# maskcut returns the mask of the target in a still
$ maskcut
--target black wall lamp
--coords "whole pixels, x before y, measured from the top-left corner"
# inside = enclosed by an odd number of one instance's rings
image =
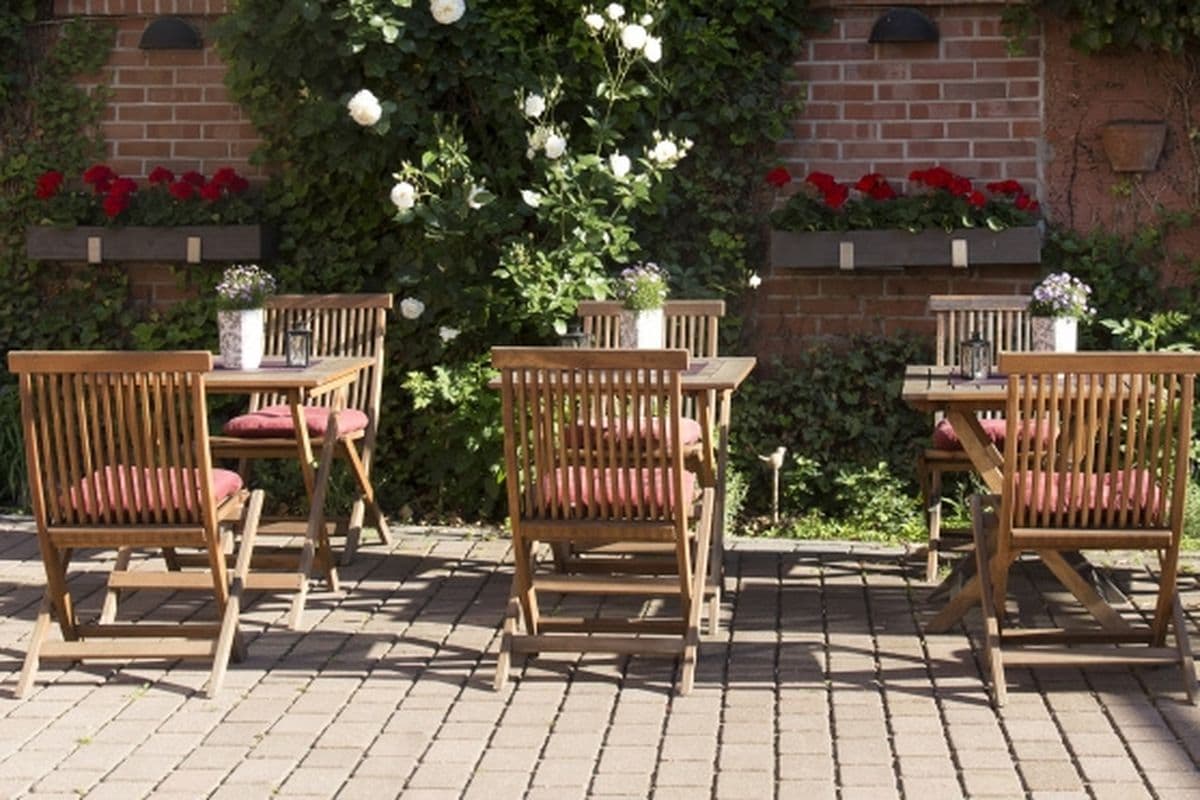
[[[905,7],[887,9],[876,21],[867,40],[871,43],[894,43],[937,42],[939,38],[939,31],[933,20],[917,9]]]
[[[164,16],[152,20],[142,34],[138,47],[142,49],[202,49],[203,45],[201,35],[198,29],[180,17],[172,16]]]

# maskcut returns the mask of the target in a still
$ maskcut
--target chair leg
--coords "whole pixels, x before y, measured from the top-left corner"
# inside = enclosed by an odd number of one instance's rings
[[[48,590],[39,607],[29,645],[14,695],[18,699],[24,697],[32,687],[40,665],[40,651],[48,635],[52,623],[51,614],[52,605]]]
[[[927,489],[925,504],[928,530],[926,576],[926,582],[932,584],[937,581],[938,568],[939,564],[943,476],[940,470],[925,468],[925,482]]]
[[[502,691],[507,684],[511,664],[513,641],[516,634],[517,620],[520,614],[520,605],[517,595],[515,577],[506,608],[502,636],[493,685],[495,691]]]
[[[1190,639],[1187,629],[1187,625],[1179,595],[1175,591],[1173,600],[1172,617],[1176,646],[1178,650],[1186,695],[1191,705],[1197,705],[1198,693],[1194,660],[1190,645]]]
[[[989,549],[984,528],[984,519],[981,496],[975,495],[971,499],[972,513],[972,525],[980,589],[980,597],[984,623],[985,658],[991,684],[993,702],[997,708],[1004,706],[1007,700],[1006,681],[1002,655],[1000,625],[990,570],[994,559],[989,556]]]
[[[112,623],[115,619],[121,590],[108,587],[106,591],[99,620],[102,623]],[[125,547],[119,549],[112,572],[122,572],[127,571],[132,557],[132,548]],[[177,563],[173,569],[178,569]]]
[[[251,562],[265,493],[260,489],[252,492],[248,503],[243,512],[242,535],[214,656],[212,669],[207,688],[207,696],[212,699],[220,690],[231,655],[239,661],[245,659],[245,648],[239,629],[240,603]]]

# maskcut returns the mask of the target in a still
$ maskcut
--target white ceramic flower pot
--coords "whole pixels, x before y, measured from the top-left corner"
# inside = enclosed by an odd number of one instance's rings
[[[622,310],[619,343],[621,348],[654,349],[662,349],[664,340],[664,318],[663,309],[661,308],[637,311]]]
[[[1033,317],[1031,321],[1033,350],[1038,351],[1069,352],[1077,352],[1078,320],[1072,317]]]
[[[265,313],[262,308],[243,310],[218,312],[219,344],[223,364],[227,367],[237,369],[256,369],[260,367],[264,352]]]

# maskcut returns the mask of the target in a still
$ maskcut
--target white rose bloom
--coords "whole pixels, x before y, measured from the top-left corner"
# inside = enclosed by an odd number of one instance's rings
[[[757,289],[762,283],[762,278],[756,273],[752,273],[748,281],[749,287],[753,289]]]
[[[678,148],[674,142],[669,139],[665,139],[658,141],[650,154],[652,160],[662,163],[670,162],[678,157]]]
[[[593,32],[598,32],[603,29],[605,24],[604,19],[599,13],[588,13],[584,18],[585,23]]]
[[[532,208],[538,208],[541,202],[541,195],[538,193],[531,190],[522,190],[521,195],[523,202],[528,206]]]
[[[411,297],[405,297],[400,304],[400,310],[401,314],[405,319],[414,320],[420,317],[425,309],[425,304],[418,299]]]
[[[377,98],[368,89],[361,89],[347,102],[347,108],[351,117],[359,124],[365,127],[373,125],[382,117],[382,108]]]
[[[610,168],[614,176],[619,179],[624,178],[629,172],[631,168],[631,160],[626,156],[620,153],[615,153],[611,155],[609,160]]]
[[[649,26],[653,24],[654,20],[653,16],[647,13],[643,15],[640,19],[640,23],[644,26]]]
[[[542,95],[534,93],[529,95],[524,102],[523,110],[526,117],[537,119],[545,112],[546,105],[545,100]]]
[[[643,53],[646,59],[651,63],[658,63],[662,57],[662,42],[661,38],[652,36],[647,36],[643,49]]]
[[[630,50],[640,50],[645,46],[647,39],[647,33],[645,28],[637,24],[631,24],[624,27],[621,32],[621,40],[624,47]]]
[[[432,15],[437,22],[445,25],[452,24],[460,19],[465,12],[466,8],[464,0],[431,0],[430,5],[430,10]]]
[[[401,211],[408,210],[414,207],[416,203],[416,189],[409,181],[402,181],[394,185],[390,193],[391,202]]]
[[[552,134],[547,137],[544,147],[545,156],[553,160],[562,156],[566,149],[566,140],[561,136],[557,134]]]
[[[458,329],[446,326],[441,326],[439,329],[439,335],[443,342],[449,342],[458,337],[460,333]]]
[[[625,9],[620,4],[612,3],[606,7],[606,13],[609,18],[615,21],[621,19],[625,13]]]

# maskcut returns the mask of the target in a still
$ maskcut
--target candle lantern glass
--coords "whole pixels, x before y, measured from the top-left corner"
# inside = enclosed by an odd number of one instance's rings
[[[974,332],[971,338],[960,343],[960,359],[959,363],[962,376],[971,380],[986,380],[990,375],[992,351],[991,343],[982,337],[979,332]]]
[[[309,365],[312,349],[312,332],[304,328],[288,329],[286,336],[286,347],[285,354],[287,367],[305,367]]]
[[[578,323],[572,323],[567,330],[560,338],[560,346],[572,348],[581,348],[591,346],[591,335],[583,331]]]

